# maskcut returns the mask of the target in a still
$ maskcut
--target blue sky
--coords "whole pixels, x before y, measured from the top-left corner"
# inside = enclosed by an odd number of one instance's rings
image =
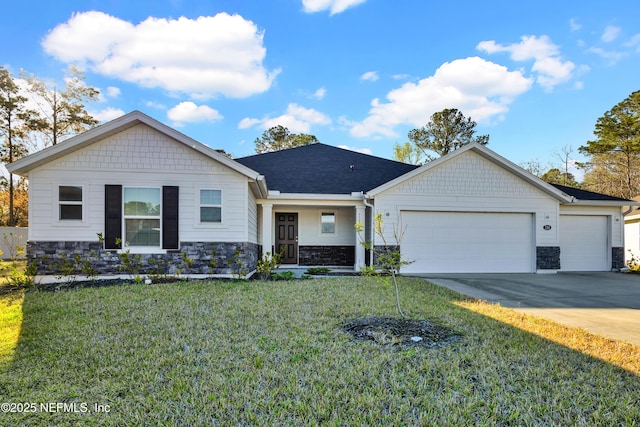
[[[21,69],[42,78],[61,81],[68,66],[75,63],[87,72],[87,83],[101,90],[101,101],[89,105],[89,111],[104,121],[137,109],[214,148],[221,148],[237,157],[254,154],[254,140],[268,127],[281,123],[295,133],[312,133],[323,143],[351,148],[390,159],[394,143],[407,141],[407,131],[425,125],[432,114],[445,108],[457,108],[478,123],[478,134],[490,134],[489,148],[518,164],[529,161],[560,163],[553,153],[572,145],[574,159],[581,160],[576,148],[590,140],[597,118],[640,87],[640,4],[635,0],[567,2],[540,0],[524,4],[516,1],[348,0],[274,0],[268,1],[158,0],[13,1],[3,7],[1,62],[17,77]]]

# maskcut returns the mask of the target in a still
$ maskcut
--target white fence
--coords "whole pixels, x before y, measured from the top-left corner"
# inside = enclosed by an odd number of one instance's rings
[[[0,259],[7,260],[13,257],[20,258],[24,258],[26,255],[26,246],[28,235],[28,227],[0,227]]]

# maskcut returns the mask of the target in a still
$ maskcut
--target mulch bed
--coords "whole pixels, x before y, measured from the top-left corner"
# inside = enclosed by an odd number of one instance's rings
[[[371,341],[384,346],[440,348],[458,342],[462,339],[461,335],[450,329],[424,320],[377,317],[368,317],[353,320],[346,324],[342,329],[358,341]]]

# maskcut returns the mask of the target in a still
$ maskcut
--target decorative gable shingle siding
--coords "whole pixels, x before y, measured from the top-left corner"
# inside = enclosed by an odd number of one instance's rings
[[[481,155],[469,150],[418,175],[376,195],[376,211],[383,214],[387,241],[393,243],[393,229],[401,227],[400,216],[402,211],[488,213],[495,212],[532,214],[536,247],[547,247],[552,249],[544,251],[534,251],[533,254],[545,254],[556,257],[558,245],[558,222],[559,204],[556,199]],[[558,263],[558,259],[544,259],[531,264],[534,269],[535,265],[552,266]]]
[[[257,255],[257,212],[256,200],[249,189],[248,178],[160,132],[144,124],[138,124],[36,168],[29,172],[31,209],[30,224],[30,239],[34,248],[41,242],[96,242],[99,234],[105,234],[105,186],[164,188],[174,188],[178,204],[172,214],[177,221],[177,233],[174,228],[171,244],[165,242],[165,249],[175,249],[189,242],[228,243],[234,245],[252,245],[252,253],[248,258],[255,259]],[[58,217],[58,189],[60,185],[83,186],[83,217],[81,221],[61,221]],[[221,190],[222,200],[222,222],[202,224],[199,217],[200,207],[200,189]],[[163,223],[168,223],[170,210],[168,203],[163,211]],[[165,229],[163,238],[169,237]],[[116,227],[119,220],[115,218]]]

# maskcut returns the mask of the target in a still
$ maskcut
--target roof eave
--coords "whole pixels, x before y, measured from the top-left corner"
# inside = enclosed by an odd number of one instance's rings
[[[635,206],[640,206],[640,202],[636,202],[625,200],[584,200],[576,199],[568,203],[564,203],[561,205],[565,205],[586,206],[595,206],[612,207]]]
[[[277,191],[270,190],[268,193],[267,199],[273,201],[283,201],[292,202],[304,200],[309,201],[331,200],[342,201],[359,201],[363,199],[363,194],[360,192],[354,192],[350,194],[332,194],[310,193],[281,193]]]

